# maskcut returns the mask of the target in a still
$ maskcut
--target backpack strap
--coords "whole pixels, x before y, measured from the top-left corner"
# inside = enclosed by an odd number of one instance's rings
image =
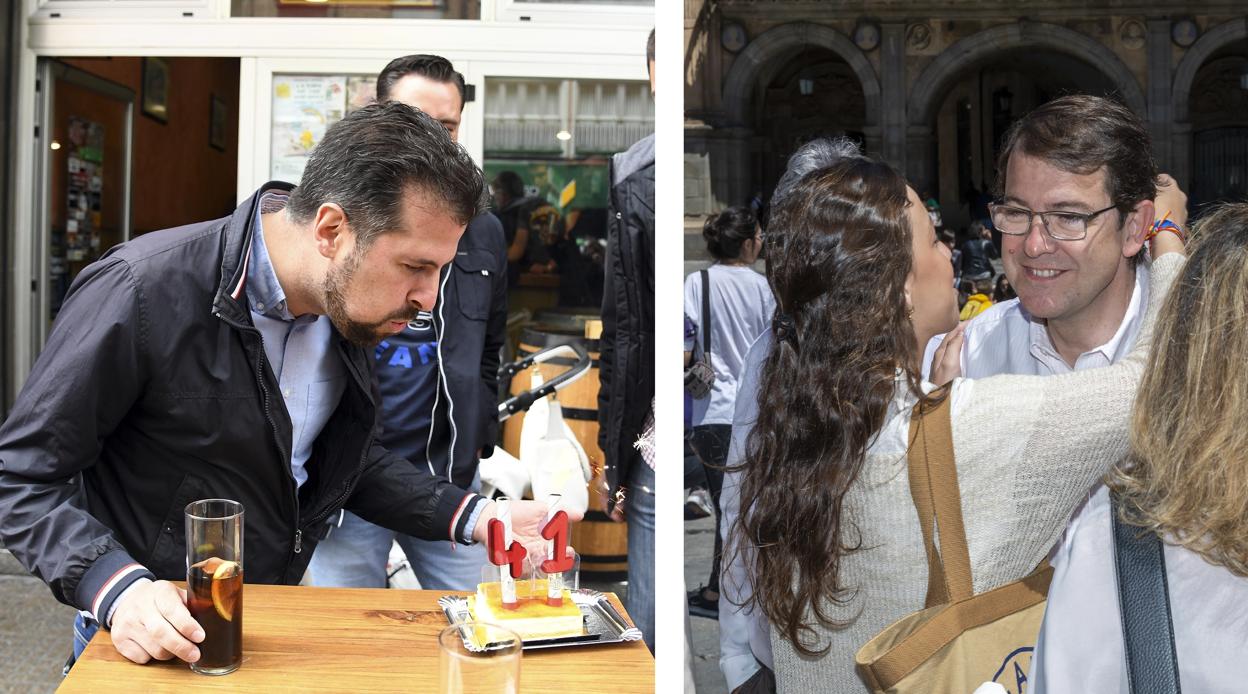
[[[710,284],[709,279],[709,269],[704,269],[700,271],[702,286],[702,317],[703,345],[703,352],[708,364],[710,364],[711,340],[711,321],[709,288]]]
[[[1125,524],[1119,518],[1121,503],[1117,496],[1111,493],[1111,511],[1115,564],[1124,648],[1130,692],[1153,694],[1180,694],[1180,684],[1163,544],[1155,532]]]

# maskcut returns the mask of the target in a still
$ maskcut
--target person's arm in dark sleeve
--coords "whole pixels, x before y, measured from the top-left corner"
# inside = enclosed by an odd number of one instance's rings
[[[104,625],[113,602],[137,579],[155,577],[124,549],[111,530],[89,513],[79,474],[98,462],[104,443],[139,398],[148,379],[147,344],[153,330],[143,309],[141,288],[126,262],[107,258],[85,268],[71,287],[47,342],[9,416],[0,429],[0,542],[34,575],[47,583],[58,601],[89,611]]]
[[[481,362],[481,381],[483,392],[481,417],[485,421],[481,457],[489,457],[498,438],[499,423],[498,418],[499,387],[498,372],[501,361],[501,354],[506,338],[508,307],[507,247],[501,225],[493,216],[487,216],[488,234],[482,234],[489,239],[489,248],[497,263],[493,271],[490,307]]]
[[[599,424],[599,446],[603,453],[606,464],[610,464],[612,455],[608,441],[611,424],[610,405],[613,385],[615,345],[618,327],[617,322],[616,269],[619,265],[618,255],[619,251],[618,224],[614,221],[614,208],[608,208],[608,234],[603,266],[603,297],[601,315],[602,328],[600,336],[598,412]]]
[[[431,475],[427,468],[413,464],[389,451],[375,442],[369,452],[369,459],[345,507],[368,522],[428,540],[447,540],[470,543],[472,527],[469,523],[475,510],[484,497],[460,489],[443,477]]]

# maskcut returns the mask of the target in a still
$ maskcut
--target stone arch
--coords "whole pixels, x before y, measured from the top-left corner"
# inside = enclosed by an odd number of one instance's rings
[[[723,97],[730,123],[735,126],[750,126],[750,109],[754,101],[756,84],[773,74],[789,59],[804,49],[813,47],[827,49],[837,54],[847,62],[861,83],[866,103],[866,127],[879,126],[880,120],[881,88],[874,69],[865,55],[848,37],[831,27],[807,22],[794,22],[772,28],[759,35],[735,59],[725,79]]]
[[[916,79],[908,101],[907,119],[910,126],[927,126],[950,86],[968,68],[1001,51],[1024,48],[1041,48],[1073,56],[1099,69],[1117,85],[1127,106],[1143,118],[1147,113],[1144,93],[1135,77],[1121,60],[1108,48],[1093,38],[1061,26],[1036,22],[1020,22],[991,28],[958,41],[942,52]]]
[[[1224,23],[1203,34],[1187,51],[1181,60],[1175,72],[1172,93],[1174,120],[1178,122],[1187,122],[1190,116],[1190,93],[1198,71],[1211,55],[1221,48],[1236,41],[1248,40],[1248,18],[1238,18]]]

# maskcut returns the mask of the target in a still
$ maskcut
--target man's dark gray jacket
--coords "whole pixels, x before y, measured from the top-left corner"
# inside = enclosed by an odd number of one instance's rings
[[[374,442],[377,413],[369,353],[334,334],[334,345],[349,375],[344,395],[316,441],[307,467],[310,477],[298,492],[290,469],[292,424],[247,305],[243,285],[257,202],[264,189],[289,190],[289,184],[270,183],[225,219],[147,234],[117,247],[82,272],[71,287],[45,348],[0,432],[0,541],[33,573],[48,583],[58,600],[105,617],[113,600],[141,574],[125,568],[137,562],[161,580],[185,578],[184,506],[203,497],[240,500],[245,509],[245,580],[251,583],[294,584],[301,580],[326,518],[344,507],[373,523],[428,539],[460,539],[475,497],[388,452]]]
[[[632,467],[644,463],[634,445],[641,433],[655,393],[655,275],[654,270],[655,248],[655,170],[654,137],[653,133],[611,159],[609,168],[611,182],[608,227],[608,247],[604,270],[604,290],[600,344],[599,444],[606,461],[605,471],[610,492],[608,509],[614,509],[619,488],[628,486]]]

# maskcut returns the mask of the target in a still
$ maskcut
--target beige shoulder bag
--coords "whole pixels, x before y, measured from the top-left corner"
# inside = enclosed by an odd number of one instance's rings
[[[979,595],[972,595],[973,585],[954,457],[950,418],[950,396],[947,392],[938,404],[916,404],[910,427],[909,476],[912,497],[920,519],[929,570],[926,609],[910,614],[881,631],[855,654],[859,673],[875,693],[969,694],[985,682],[996,681],[1012,694],[1024,694],[1031,657],[1044,613],[1045,599],[1053,571],[1046,561],[1027,577]]]

